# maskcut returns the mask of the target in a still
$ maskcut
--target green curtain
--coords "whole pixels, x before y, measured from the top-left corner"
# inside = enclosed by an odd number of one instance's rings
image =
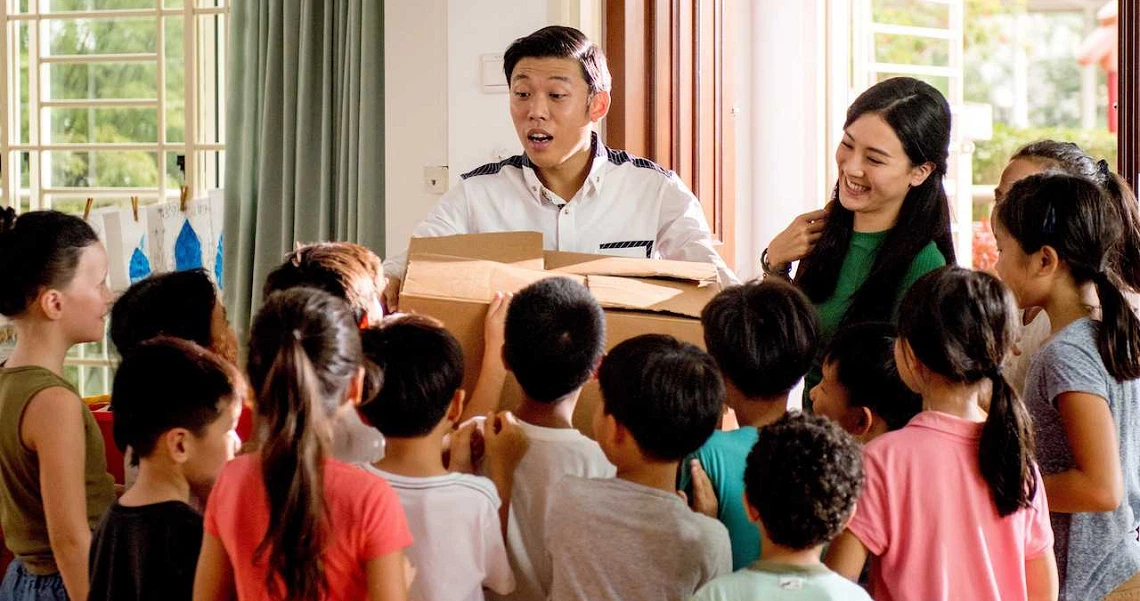
[[[224,293],[231,322],[243,339],[258,305],[266,276],[297,243],[332,240],[356,242],[382,252],[384,248],[383,4],[381,0],[242,0],[232,3],[228,55],[225,192]]]

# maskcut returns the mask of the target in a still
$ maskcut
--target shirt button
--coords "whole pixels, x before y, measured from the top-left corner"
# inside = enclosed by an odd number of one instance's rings
[[[563,213],[566,215],[570,215],[571,212],[569,208],[567,208],[563,210]]]

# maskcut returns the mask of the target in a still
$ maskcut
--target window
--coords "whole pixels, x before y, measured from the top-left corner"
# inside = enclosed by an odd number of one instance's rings
[[[133,196],[142,204],[177,198],[185,184],[196,197],[222,185],[224,157],[225,56],[227,0],[0,0],[0,57],[6,69],[0,80],[0,206],[15,206],[19,212],[48,208],[82,214],[91,198],[94,207],[127,206]],[[113,357],[105,340],[73,348],[67,360],[66,375],[84,397],[109,392]],[[3,340],[12,338],[0,330],[0,358],[5,354]]]

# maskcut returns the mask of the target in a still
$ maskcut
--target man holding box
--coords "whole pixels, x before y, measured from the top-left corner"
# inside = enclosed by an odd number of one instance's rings
[[[460,184],[444,195],[425,220],[414,229],[413,238],[502,231],[541,231],[546,249],[636,257],[710,262],[717,267],[723,285],[739,283],[714,248],[711,233],[699,202],[677,175],[648,160],[605,147],[591,127],[607,115],[610,104],[611,79],[603,52],[577,29],[551,25],[512,43],[504,55],[504,70],[511,90],[510,112],[525,153],[497,163],[487,164],[463,175]],[[397,310],[400,285],[406,271],[406,253],[385,260],[384,269],[388,282],[384,300],[389,311]]]

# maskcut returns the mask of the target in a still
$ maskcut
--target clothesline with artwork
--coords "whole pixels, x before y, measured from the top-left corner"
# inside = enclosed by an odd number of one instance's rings
[[[204,268],[220,287],[223,280],[223,220],[224,210],[222,190],[212,190],[204,197],[185,200],[185,207],[178,199],[145,206],[109,207],[90,212],[87,220],[104,244],[110,261],[109,284],[113,292],[121,292],[134,283],[154,273]]]

